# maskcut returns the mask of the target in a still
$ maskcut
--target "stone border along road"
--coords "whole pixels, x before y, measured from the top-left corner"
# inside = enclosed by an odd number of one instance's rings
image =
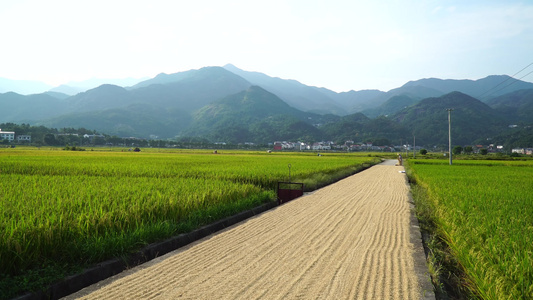
[[[436,299],[427,270],[418,223],[412,211],[412,203],[403,167],[395,165],[396,160],[390,160],[256,216],[139,266],[68,296],[63,299],[308,299]]]

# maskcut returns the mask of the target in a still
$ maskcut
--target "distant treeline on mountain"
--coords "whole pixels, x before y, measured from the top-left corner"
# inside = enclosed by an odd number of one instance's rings
[[[244,71],[232,65],[221,67],[210,67],[171,74],[161,74],[126,88],[108,83],[72,96],[56,92],[28,95],[6,92],[0,94],[0,122],[5,123],[41,125],[47,128],[88,128],[92,131],[118,137],[135,137],[149,139],[199,139],[214,142],[241,143],[250,142],[262,144],[279,140],[310,142],[328,140],[343,143],[347,141],[374,142],[400,145],[408,143],[416,137],[417,144],[429,147],[446,145],[448,138],[447,108],[453,108],[452,117],[453,144],[460,145],[501,143],[514,146],[531,147],[529,136],[533,122],[533,83],[516,80],[506,76],[490,76],[477,80],[444,80],[434,78],[408,82],[401,87],[386,92],[375,90],[352,91],[339,93],[323,88],[308,86],[293,80],[274,78],[261,73]]]

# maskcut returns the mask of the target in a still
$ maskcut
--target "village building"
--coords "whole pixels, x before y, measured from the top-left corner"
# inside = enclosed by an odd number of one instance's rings
[[[533,155],[533,148],[515,148],[510,152],[515,153],[529,155]]]
[[[2,129],[0,129],[0,140],[6,140],[10,142],[13,142],[15,139],[15,132],[11,131],[2,131]]]
[[[311,150],[310,146],[305,143],[301,142],[295,142],[279,141],[275,141],[273,144],[273,150],[298,150],[296,151]]]
[[[30,143],[31,141],[31,135],[17,135],[16,138],[17,142],[25,142]]]
[[[104,135],[92,134],[93,135],[85,134],[83,136],[84,139],[89,139],[87,140],[91,143],[95,141],[94,140],[95,138],[99,138],[104,139],[105,137]]]

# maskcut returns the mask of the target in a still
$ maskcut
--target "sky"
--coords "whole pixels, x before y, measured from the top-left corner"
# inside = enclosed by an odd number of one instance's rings
[[[392,0],[388,1],[330,0],[281,1],[229,0],[86,0],[1,0],[0,5],[0,78],[41,81],[55,86],[66,83],[94,78],[134,78],[153,77],[160,73],[173,73],[210,66],[221,66],[230,63],[244,70],[261,72],[273,77],[296,80],[307,85],[323,87],[339,92],[353,90],[376,89],[387,91],[413,80],[434,77],[444,79],[479,79],[491,75],[513,75],[533,62],[533,1],[451,0]],[[515,76],[525,81],[533,81],[533,65]]]

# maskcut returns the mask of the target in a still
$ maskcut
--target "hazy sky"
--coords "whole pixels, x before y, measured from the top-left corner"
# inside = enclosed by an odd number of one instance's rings
[[[297,80],[305,84],[324,87],[337,91],[372,89],[388,90],[402,85],[408,81],[431,77],[447,79],[478,79],[494,74],[512,75],[533,62],[533,1],[489,1],[459,1],[403,0],[399,1],[313,0],[296,1],[168,0],[86,0],[0,0],[0,78],[39,80],[54,85],[93,78],[152,77],[162,72],[171,73],[209,66],[221,66],[231,63],[244,70],[261,72],[271,76]],[[515,77],[520,78],[533,70],[531,66]],[[533,73],[522,79],[533,82]]]

